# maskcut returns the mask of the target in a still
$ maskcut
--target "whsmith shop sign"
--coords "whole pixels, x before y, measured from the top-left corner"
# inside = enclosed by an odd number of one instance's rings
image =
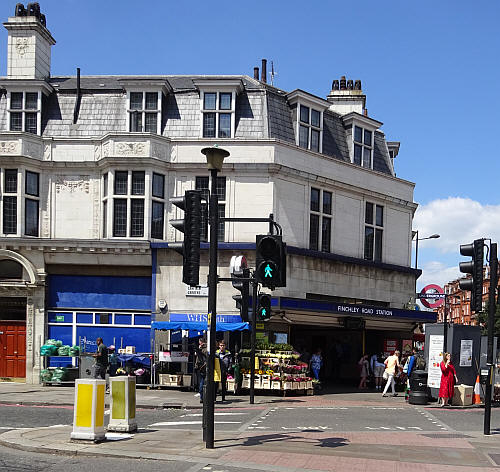
[[[303,299],[287,298],[281,297],[278,304],[280,310],[285,310],[309,312],[321,312],[335,314],[341,314],[351,316],[400,319],[436,322],[436,312],[431,312],[415,310],[409,310],[386,307],[364,305],[352,304],[346,304],[322,301],[307,300]],[[277,308],[273,304],[273,310]]]

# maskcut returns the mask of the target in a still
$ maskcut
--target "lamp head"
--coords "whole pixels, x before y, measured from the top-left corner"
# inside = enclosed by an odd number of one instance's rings
[[[435,239],[440,238],[440,235],[438,234],[434,234],[428,237],[430,239]]]
[[[207,160],[207,166],[209,170],[214,169],[221,172],[224,159],[230,155],[230,154],[227,150],[220,148],[216,144],[215,146],[203,148],[200,152],[205,155]]]

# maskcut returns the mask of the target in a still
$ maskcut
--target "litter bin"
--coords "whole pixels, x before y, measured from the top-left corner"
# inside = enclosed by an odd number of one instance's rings
[[[409,404],[424,405],[428,404],[427,383],[428,373],[422,370],[415,370],[411,374],[410,379],[410,383]]]

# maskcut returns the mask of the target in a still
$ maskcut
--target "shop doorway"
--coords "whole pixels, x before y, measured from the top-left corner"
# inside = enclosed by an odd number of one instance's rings
[[[307,351],[307,357],[314,353],[317,349],[321,349],[321,353],[323,360],[323,365],[320,372],[320,377],[326,384],[340,385],[356,385],[359,380],[359,376],[357,365],[362,352],[362,331],[353,330],[301,325],[303,326],[293,326],[291,330],[291,344],[302,354]]]
[[[0,297],[0,378],[26,378],[26,298],[22,297]]]

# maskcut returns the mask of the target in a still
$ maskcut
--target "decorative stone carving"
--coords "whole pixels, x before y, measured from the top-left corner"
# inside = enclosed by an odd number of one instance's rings
[[[40,144],[36,143],[29,142],[25,142],[24,151],[25,155],[36,158],[41,157],[42,150]]]
[[[94,158],[97,162],[101,157],[101,146],[99,145],[95,145],[94,148]]]
[[[100,181],[101,180],[97,179],[93,181],[92,189],[93,209],[93,239],[99,239],[100,235],[100,223],[102,219],[100,217],[100,196],[99,192],[100,188]]]
[[[27,51],[29,47],[29,45],[28,38],[17,37],[19,38],[16,38],[16,42],[15,46],[17,51],[20,56],[24,56],[24,55]]]
[[[45,144],[44,149],[44,160],[50,160],[51,158],[51,145],[49,144]]]
[[[86,193],[90,193],[90,176],[86,175],[73,176],[61,175],[56,176],[56,181],[55,185],[56,189],[56,193],[60,193],[64,191],[72,193],[76,191],[81,191]]]
[[[0,155],[1,153],[8,154],[18,154],[18,142],[14,141],[0,141]]]
[[[172,146],[171,150],[171,154],[170,158],[171,162],[176,162],[177,158],[177,148],[176,146]]]
[[[110,142],[107,142],[103,144],[102,149],[103,155],[104,157],[108,157],[110,156],[111,144]]]
[[[161,159],[165,159],[166,155],[166,147],[163,145],[159,143],[153,142],[152,145],[152,157],[156,157]]]
[[[145,155],[146,147],[145,143],[118,142],[115,146],[115,153],[122,156],[141,155]]]

